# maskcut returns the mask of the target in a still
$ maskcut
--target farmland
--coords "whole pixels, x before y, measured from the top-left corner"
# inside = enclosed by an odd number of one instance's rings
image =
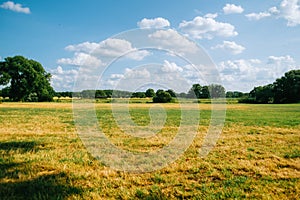
[[[278,104],[266,105],[228,104],[223,131],[217,144],[207,156],[203,158],[199,157],[199,152],[210,121],[211,107],[209,103],[203,104],[190,103],[190,109],[200,108],[200,121],[197,133],[191,145],[182,156],[162,169],[145,173],[132,173],[117,171],[94,158],[88,152],[77,134],[75,124],[73,120],[72,103],[0,103],[0,199],[140,199],[168,199],[173,198],[184,199],[188,198],[201,199],[239,199],[243,198],[262,199],[300,199],[300,104]],[[144,139],[137,139],[124,134],[114,121],[114,117],[109,103],[97,103],[96,108],[99,125],[108,138],[119,148],[140,152],[155,151],[168,144],[177,133],[180,122],[180,110],[177,103],[161,105],[166,111],[167,117],[166,122],[161,132],[152,137]],[[144,102],[132,102],[129,107],[133,121],[140,125],[147,125],[150,119],[148,113],[153,104],[148,104]]]

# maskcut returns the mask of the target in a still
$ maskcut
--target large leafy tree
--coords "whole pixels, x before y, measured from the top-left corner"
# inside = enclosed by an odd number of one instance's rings
[[[154,97],[155,95],[155,93],[153,89],[152,88],[148,88],[150,89],[147,89],[145,93],[146,97]]]
[[[210,98],[225,98],[225,88],[221,85],[216,84],[212,84],[208,86],[210,93]]]
[[[299,102],[300,100],[300,70],[292,70],[288,72],[286,72],[284,76],[278,79],[273,83],[274,87],[274,102],[277,103],[292,103]]]
[[[14,57],[8,57],[2,62],[0,62],[0,85],[3,85],[8,92],[9,98],[13,101],[51,101],[53,98],[55,92],[51,86],[50,83],[51,74],[46,72],[43,67],[39,62],[32,60],[27,59],[22,56],[16,56]]]
[[[192,87],[188,92],[187,97],[190,98],[200,98],[200,97],[202,93],[202,86],[199,84],[193,84]]]
[[[200,99],[213,98],[224,98],[225,96],[225,89],[222,85],[212,84],[208,86],[202,86],[199,84],[193,84],[192,88],[189,91],[187,95],[188,98],[196,98]]]
[[[272,103],[274,100],[274,96],[273,85],[271,84],[268,85],[255,87],[251,92],[250,90],[249,97],[256,103]]]

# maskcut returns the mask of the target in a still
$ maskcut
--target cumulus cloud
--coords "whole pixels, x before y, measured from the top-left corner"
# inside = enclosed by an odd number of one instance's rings
[[[105,68],[106,64],[110,63],[116,58],[123,56],[124,58],[133,60],[138,61],[142,60],[144,57],[150,54],[147,50],[140,50],[132,46],[132,45],[129,41],[122,39],[111,38],[98,43],[92,42],[85,42],[78,44],[66,46],[65,49],[66,50],[74,53],[73,57],[67,58],[62,58],[57,60],[57,64],[63,65],[79,67],[77,71],[78,71],[78,75],[76,78],[76,86],[75,90],[90,88],[95,88],[95,84],[98,82],[99,76]],[[62,68],[58,68],[54,77],[56,84],[62,84],[61,81],[65,79],[64,74]],[[108,80],[111,84],[123,77],[118,77],[116,74]],[[127,69],[127,76],[131,75],[135,72],[130,73]],[[100,83],[103,85],[109,85],[109,83]]]
[[[182,72],[183,71],[182,67],[179,67],[176,63],[167,61],[168,60],[164,60],[164,65],[163,63],[162,71],[166,73]]]
[[[72,91],[74,82],[76,78],[78,75],[78,70],[72,69],[65,70],[60,66],[59,65],[56,69],[52,69],[50,72],[52,75],[51,80],[51,84],[57,92],[58,91]]]
[[[278,7],[273,7],[269,8],[268,12],[273,15],[277,15],[281,12],[276,8]]]
[[[180,34],[176,31],[172,29],[167,29],[169,30],[159,30],[149,35],[148,37],[158,44],[161,45],[162,48],[171,50],[172,51],[175,53],[181,54],[188,53],[195,53],[197,50],[198,49],[195,43],[193,42],[192,42],[185,37]]]
[[[218,70],[219,68],[221,78],[224,85],[227,90],[237,90],[245,92],[249,92],[255,85],[260,85],[261,81],[257,80],[257,75],[262,69],[260,66],[261,61],[256,59],[250,59],[246,60],[244,59],[241,59],[237,60],[230,60],[224,61],[218,64]],[[270,76],[265,74],[265,75],[269,77]]]
[[[90,53],[94,51],[97,47],[98,49],[99,44],[98,43],[88,42],[84,42],[79,44],[73,45],[67,45],[69,46],[65,47],[65,50],[69,51],[80,52]]]
[[[150,73],[146,68],[138,69],[134,69],[126,68],[125,70],[124,77],[127,78],[132,78],[136,79],[136,78],[140,79],[149,78],[151,74]]]
[[[248,92],[253,89],[253,87],[260,85],[264,85],[266,84],[273,83],[276,79],[280,77],[286,72],[293,69],[296,69],[297,67],[294,60],[291,56],[287,55],[288,56],[269,56],[266,61],[262,61],[257,59],[249,59],[229,60],[221,62],[217,65],[220,73],[221,78],[227,90],[238,90]]]
[[[102,84],[104,87],[113,88],[119,90],[123,90],[134,91],[137,87],[142,85],[150,79],[151,79],[151,72],[145,67],[139,67],[135,68],[125,68],[124,73],[122,74],[111,74],[108,79],[102,80]]]
[[[207,14],[203,17],[208,18],[213,18],[213,19],[218,17],[218,14],[216,13],[209,13]]]
[[[76,52],[73,58],[62,58],[57,61],[58,64],[72,65],[77,66],[91,67],[93,68],[98,67],[104,64],[97,58],[88,54],[79,52]]]
[[[230,52],[230,53],[235,55],[238,54],[242,53],[245,49],[246,48],[242,46],[235,43],[236,42],[230,41],[223,41],[223,44],[220,44],[213,47],[211,49],[215,50],[216,49],[221,49],[227,51],[225,52]]]
[[[292,26],[290,27],[296,26],[300,24],[300,0],[284,0],[280,3],[279,7],[272,7],[268,9],[268,11],[261,12],[257,13],[252,13],[245,15],[249,20],[259,20],[266,17],[275,16],[279,18],[283,18],[283,19],[287,20],[287,26]]]
[[[179,29],[183,32],[187,34],[189,36],[196,39],[201,39],[205,38],[207,39],[211,39],[217,36],[226,37],[230,37],[238,35],[238,34],[235,30],[234,26],[228,23],[219,22],[217,21],[213,18],[207,16],[205,17],[197,16],[191,21],[184,21],[179,24]]]
[[[267,12],[262,12],[258,13],[252,13],[245,15],[249,20],[261,20],[263,18],[270,17],[271,15],[271,13]]]
[[[238,6],[234,4],[227,4],[223,7],[223,12],[226,14],[228,14],[241,13],[245,10],[240,6]]]
[[[124,78],[124,75],[122,74],[111,74],[110,77],[112,79],[119,79]]]
[[[277,73],[277,74],[281,75],[281,74],[290,70],[298,68],[296,67],[296,63],[295,60],[289,55],[285,55],[287,56],[270,56],[269,55],[267,64],[271,66]]]
[[[280,63],[294,64],[295,62],[293,58],[289,55],[285,55],[287,56],[278,56],[280,57],[274,56],[269,56],[268,59],[268,63],[271,64],[282,64]]]
[[[82,52],[92,55],[96,57],[109,57],[114,58],[122,56],[125,56],[131,59],[136,60],[142,60],[145,56],[149,55],[149,52],[145,50],[139,50],[131,46],[133,45],[128,41],[123,39],[121,39],[109,38],[109,39],[103,41],[99,43],[90,42],[86,42],[74,45],[70,45],[65,48],[67,51]]]
[[[93,51],[93,55],[100,56],[112,57],[116,58],[122,56],[135,60],[142,60],[142,59],[150,54],[148,51],[144,50],[139,50],[136,48],[132,47],[132,45],[129,41],[121,39],[108,39],[98,44],[100,45]]]
[[[143,28],[163,28],[168,27],[170,26],[170,22],[166,19],[159,17],[158,18],[150,19],[145,18],[140,21],[137,23],[138,27]]]
[[[281,17],[287,20],[288,21],[287,25],[290,26],[296,26],[300,24],[300,0],[283,0],[280,5],[280,13]]]
[[[31,13],[30,8],[26,7],[23,7],[21,4],[15,3],[11,1],[6,1],[8,2],[5,2],[1,5],[0,6],[1,8],[9,10],[16,12],[22,13],[29,14]]]

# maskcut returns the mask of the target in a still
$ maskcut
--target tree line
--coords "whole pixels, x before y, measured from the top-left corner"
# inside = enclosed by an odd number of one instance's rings
[[[84,90],[80,92],[55,92],[50,84],[51,74],[46,72],[42,65],[36,61],[27,59],[22,56],[17,56],[13,57],[8,57],[0,62],[0,85],[4,86],[0,92],[0,97],[9,97],[9,101],[26,101],[30,102],[53,101],[53,97],[59,97],[95,98],[152,98],[154,102],[172,102],[176,98],[210,99],[213,98],[238,98],[240,103],[291,103],[300,102],[300,70],[292,70],[288,72],[282,77],[278,79],[272,84],[256,87],[248,93],[244,93],[237,91],[230,91],[226,92],[224,86],[217,84],[203,85],[197,84],[193,84],[189,91],[186,94],[185,92],[177,93],[171,89],[166,90],[158,89],[155,93],[154,89],[150,88],[143,92],[141,91],[135,92],[116,90]]]
[[[276,79],[276,81],[271,84],[256,87],[255,86],[253,90],[251,90],[247,97],[243,98],[242,98],[238,101],[241,103],[263,103],[261,104],[270,103],[296,103],[300,102],[300,70],[292,70],[287,72],[280,78]]]
[[[143,92],[143,91],[134,92],[118,90],[84,90],[80,92],[57,92],[54,94],[58,97],[69,97],[90,98],[147,98],[151,97],[162,96],[158,94],[162,94],[164,95],[169,94],[173,98],[196,98],[200,99],[219,98],[225,98],[226,94],[225,93],[225,89],[222,85],[213,84],[206,86],[202,86],[199,84],[194,84],[188,92],[189,93],[177,93],[171,89],[166,90],[158,89],[155,93],[154,89],[150,88]]]

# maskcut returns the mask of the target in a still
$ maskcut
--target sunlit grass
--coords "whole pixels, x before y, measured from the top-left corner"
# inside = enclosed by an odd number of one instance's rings
[[[199,158],[198,150],[201,146],[210,121],[211,104],[200,104],[200,123],[197,136],[192,144],[180,158],[163,169],[149,173],[135,174],[115,171],[92,157],[87,151],[76,133],[76,128],[73,121],[72,104],[68,103],[1,103],[0,111],[0,199],[138,199],[170,199],[174,198],[185,199],[189,198],[200,199],[239,199],[243,198],[262,199],[299,199],[300,189],[300,104],[280,105],[253,105],[233,104],[227,105],[227,116],[222,135],[216,146],[206,158]],[[179,104],[169,104],[163,105],[167,114],[167,118],[164,128],[153,137],[149,138],[135,138],[123,132],[117,125],[114,119],[110,104],[99,102],[96,106],[99,125],[114,144],[121,148],[131,151],[147,152],[157,150],[170,142],[176,133],[180,122],[180,110]],[[129,108],[133,121],[140,125],[146,125],[151,121],[148,112],[152,104],[144,103],[132,103]],[[196,109],[198,104],[192,103],[189,108]]]

